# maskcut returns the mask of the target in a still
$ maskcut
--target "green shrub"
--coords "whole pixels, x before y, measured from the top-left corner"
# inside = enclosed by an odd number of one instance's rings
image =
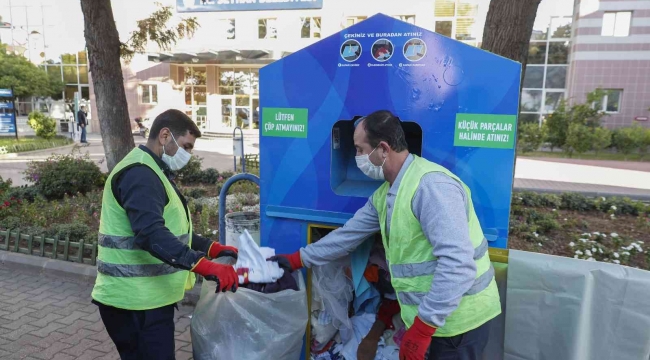
[[[220,176],[219,172],[215,169],[213,168],[209,168],[204,170],[203,170],[200,177],[200,182],[204,184],[215,184],[217,183]]]
[[[577,123],[572,123],[569,127],[566,139],[566,142],[563,149],[571,158],[574,152],[581,154],[586,152],[591,149],[593,140],[592,130],[588,127],[584,125]]]
[[[610,146],[612,141],[612,135],[611,131],[605,128],[599,127],[594,130],[592,137],[592,148],[597,154],[604,149]]]
[[[185,184],[189,184],[198,183],[201,181],[202,172],[201,170],[202,158],[195,155],[193,155],[190,159],[188,163],[183,168],[176,172],[177,179],[181,182]]]
[[[48,237],[55,237],[59,239],[66,239],[66,237],[71,241],[78,241],[82,239],[86,241],[93,240],[96,238],[96,233],[94,233],[90,227],[83,223],[79,222],[75,222],[67,224],[57,224],[46,230],[45,235]]]
[[[591,211],[596,209],[596,207],[593,200],[588,198],[581,194],[577,193],[563,193],[560,198],[561,198],[561,208],[565,210],[580,211]]]
[[[639,152],[644,158],[650,149],[650,129],[645,129],[643,130],[639,130],[642,132],[642,136],[640,137],[640,141]]]
[[[11,188],[12,184],[12,180],[10,179],[4,180],[0,175],[0,200],[2,200],[9,191]]]
[[[0,220],[0,228],[7,230],[12,230],[19,229],[21,225],[21,221],[20,217],[16,216],[6,216],[6,217]]]
[[[54,199],[62,199],[66,194],[75,195],[78,193],[84,194],[104,185],[106,177],[101,171],[99,167],[91,160],[87,154],[83,156],[70,155],[53,155],[43,162],[33,161],[28,164],[28,169],[23,172],[25,180],[33,182],[39,193],[49,200]]]
[[[632,153],[640,147],[643,141],[644,133],[640,127],[627,127],[621,128],[615,130],[612,137],[612,142],[619,152],[628,155]]]
[[[523,192],[517,193],[513,196],[514,200],[513,203],[522,205],[530,207],[543,207],[556,209],[561,206],[561,200],[559,196],[552,194],[547,194],[537,193],[529,191],[525,191]]]
[[[40,196],[39,189],[34,186],[23,185],[23,186],[11,188],[7,193],[7,197],[11,197],[25,201],[32,202],[36,199],[36,197]]]
[[[38,111],[34,111],[29,114],[28,119],[28,124],[31,128],[35,130],[36,135],[44,139],[50,139],[56,137],[56,120]]]
[[[547,126],[540,127],[537,123],[527,123],[519,126],[519,134],[518,145],[522,153],[532,152],[538,150],[544,141],[546,137]]]
[[[193,188],[186,191],[185,195],[190,198],[197,199],[204,197],[207,195],[207,190],[202,188]]]

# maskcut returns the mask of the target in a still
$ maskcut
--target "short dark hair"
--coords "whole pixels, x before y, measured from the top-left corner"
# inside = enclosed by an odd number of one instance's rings
[[[408,149],[408,145],[405,138],[405,134],[400,122],[399,118],[394,115],[389,111],[385,110],[379,110],[361,119],[363,124],[369,144],[375,149],[381,141],[385,141],[393,151],[400,152]]]
[[[185,136],[188,132],[197,138],[201,137],[201,132],[197,126],[191,118],[181,111],[174,109],[170,109],[159,114],[155,119],[150,130],[149,139],[156,139],[163,128],[168,128],[175,137]]]

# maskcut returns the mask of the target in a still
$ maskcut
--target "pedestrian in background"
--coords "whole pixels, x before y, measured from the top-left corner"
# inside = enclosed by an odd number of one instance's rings
[[[81,106],[78,112],[77,113],[77,123],[78,125],[81,129],[81,138],[80,142],[84,144],[88,144],[86,137],[87,115],[86,109],[85,106]]]

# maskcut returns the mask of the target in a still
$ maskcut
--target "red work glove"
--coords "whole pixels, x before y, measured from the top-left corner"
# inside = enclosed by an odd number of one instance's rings
[[[395,300],[384,300],[381,305],[378,311],[377,316],[377,320],[382,321],[386,327],[386,329],[394,330],[394,326],[392,320],[394,315],[400,312],[400,307],[399,303]]]
[[[280,267],[290,272],[297,270],[302,268],[303,266],[301,258],[300,251],[298,251],[292,254],[276,255],[266,260],[268,260],[277,262]]]
[[[208,257],[211,259],[227,256],[236,259],[238,258],[238,249],[234,247],[230,246],[224,246],[217,242],[213,242],[210,247],[208,253]]]
[[[191,271],[203,276],[207,280],[217,282],[217,291],[225,292],[229,290],[235,292],[238,287],[238,277],[233,266],[220,264],[209,261],[205,258],[201,258]]]
[[[431,342],[433,336],[437,328],[425,323],[417,316],[416,316],[413,324],[406,332],[404,336],[400,347],[399,358],[401,360],[425,360],[425,356]]]

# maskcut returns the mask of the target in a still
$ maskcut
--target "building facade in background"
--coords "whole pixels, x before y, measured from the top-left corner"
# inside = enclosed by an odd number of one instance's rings
[[[597,88],[608,90],[606,95],[598,101],[593,106],[607,113],[601,123],[610,128],[639,124],[647,127],[650,114],[650,0],[615,0],[609,1],[577,0],[574,13],[574,26],[570,59],[570,69],[567,81],[568,97],[571,102],[586,102],[586,94]]]
[[[161,0],[162,4],[174,7],[176,22],[180,17],[195,16],[201,27],[191,39],[182,39],[171,51],[162,51],[152,46],[146,54],[136,55],[131,62],[122,65],[130,118],[152,118],[168,108],[177,108],[186,112],[205,131],[231,131],[236,125],[246,129],[257,129],[259,122],[259,71],[261,67],[380,12],[458,40],[472,46],[480,46],[490,0],[435,0],[373,1],[370,7],[367,0],[315,0],[310,2],[270,3],[264,6],[245,4],[221,5],[216,1],[190,0]],[[650,27],[647,0],[621,1],[582,0],[582,4],[564,0],[545,0],[540,4],[530,44],[528,65],[524,77],[520,116],[522,122],[540,122],[557,107],[560,100],[583,101],[586,93],[598,87],[613,90],[599,105],[610,114],[604,121],[610,127],[633,124],[635,117],[647,116],[648,85],[648,62]],[[9,50],[23,55],[50,73],[59,74],[67,85],[60,98],[71,103],[76,91],[82,99],[90,100],[92,113],[94,96],[89,76],[83,36],[83,18],[78,0],[0,0],[0,40]],[[153,1],[112,0],[113,12],[122,42],[127,40],[137,21],[150,15],[157,8]],[[628,36],[621,36],[623,25],[629,18],[630,30]],[[584,14],[585,1],[595,10]],[[22,106],[26,114],[32,105],[27,101]],[[94,118],[90,129],[100,129]],[[619,16],[616,12],[630,13]]]

